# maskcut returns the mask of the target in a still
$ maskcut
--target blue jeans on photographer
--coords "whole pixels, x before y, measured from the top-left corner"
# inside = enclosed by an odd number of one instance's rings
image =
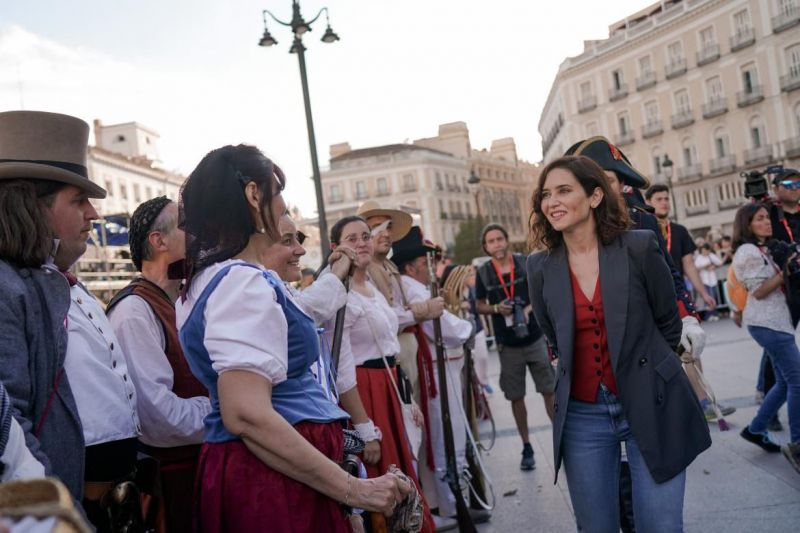
[[[683,507],[685,484],[685,471],[660,485],[654,481],[640,452],[617,397],[601,384],[595,404],[570,399],[562,437],[563,460],[571,499],[579,531],[595,533],[619,532],[619,479],[621,446],[624,442],[632,477],[634,520],[637,531],[660,533],[665,532],[681,532],[683,528]]]
[[[766,431],[769,422],[777,413],[783,403],[787,401],[791,442],[800,442],[800,352],[794,335],[784,332],[758,326],[748,326],[748,331],[753,338],[767,353],[775,375],[775,384],[767,393],[756,415],[749,425],[750,431],[754,433],[762,433]]]

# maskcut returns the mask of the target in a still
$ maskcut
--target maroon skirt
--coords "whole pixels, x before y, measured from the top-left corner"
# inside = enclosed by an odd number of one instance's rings
[[[205,443],[201,450],[198,467],[194,516],[194,530],[201,533],[234,532],[241,533],[270,531],[276,533],[351,533],[349,521],[338,503],[313,489],[270,468],[248,450],[241,440],[222,443]],[[337,422],[325,424],[302,422],[293,427],[322,453],[337,463],[342,460],[343,450],[342,425]]]
[[[390,465],[394,464],[415,483],[423,501],[424,511],[423,533],[432,533],[435,529],[428,505],[424,498],[416,472],[413,458],[405,431],[402,409],[397,394],[385,368],[378,369],[357,367],[356,372],[357,385],[360,397],[368,416],[382,432],[381,449],[381,457],[377,465],[365,465],[369,478],[378,477],[386,473]],[[396,371],[393,367],[394,376],[396,381]]]

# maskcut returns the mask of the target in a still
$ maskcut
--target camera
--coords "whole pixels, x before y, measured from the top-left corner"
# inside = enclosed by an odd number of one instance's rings
[[[752,200],[762,202],[769,199],[769,182],[767,176],[782,173],[784,169],[783,165],[773,165],[768,167],[764,171],[754,170],[747,172],[741,172],[740,177],[745,178],[744,191],[745,197]]]
[[[523,338],[529,335],[528,324],[526,323],[524,311],[525,305],[519,297],[514,298],[505,300],[503,303],[513,308],[512,317],[512,330],[517,338]]]
[[[767,246],[774,261],[780,268],[788,273],[788,277],[793,280],[798,280],[798,274],[800,274],[800,245],[793,243],[788,243],[774,239],[768,242]],[[799,254],[792,258],[792,254]]]

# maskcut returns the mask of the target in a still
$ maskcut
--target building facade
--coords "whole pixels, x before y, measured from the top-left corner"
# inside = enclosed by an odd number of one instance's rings
[[[330,167],[322,172],[323,192],[329,226],[343,216],[355,213],[359,205],[368,199],[373,199],[388,207],[401,209],[411,213],[427,237],[451,249],[462,223],[477,216],[506,225],[512,242],[523,244],[527,236],[526,223],[530,207],[530,197],[540,167],[518,159],[514,139],[507,138],[494,141],[490,149],[472,150],[467,125],[462,122],[440,125],[437,137],[419,139],[410,144],[396,144],[353,150],[347,142],[330,147]],[[476,183],[470,183],[472,174],[480,180]]]
[[[735,209],[745,201],[742,172],[773,165],[800,166],[800,7],[797,0],[681,0],[659,2],[610,26],[608,39],[584,42],[584,53],[563,61],[538,124],[545,163],[564,153],[570,145],[589,136],[604,135],[619,146],[638,168],[650,176],[653,182],[665,182],[672,186],[677,219],[698,236],[712,230],[730,233]],[[671,171],[664,167],[665,156],[674,163]]]
[[[164,169],[160,159],[158,143],[159,135],[154,131],[135,122],[104,126],[100,120],[94,120],[95,145],[89,147],[88,160],[90,179],[107,190],[106,199],[96,200],[95,206],[101,216],[115,214],[132,214],[138,205],[145,201],[158,196],[164,195],[173,200],[177,201],[185,176]]]

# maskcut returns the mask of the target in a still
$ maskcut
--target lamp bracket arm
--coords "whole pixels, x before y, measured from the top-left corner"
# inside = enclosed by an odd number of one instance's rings
[[[279,19],[273,14],[268,10],[264,9],[262,12],[262,14],[265,26],[266,26],[267,20],[267,15],[269,15],[275,22],[279,24],[287,27],[291,27],[291,23],[289,22],[285,22]]]
[[[326,14],[326,18],[328,15],[328,7],[324,7],[319,10],[319,11],[313,18],[307,21],[306,20],[306,24],[310,26],[312,24],[321,16],[323,12]]]

